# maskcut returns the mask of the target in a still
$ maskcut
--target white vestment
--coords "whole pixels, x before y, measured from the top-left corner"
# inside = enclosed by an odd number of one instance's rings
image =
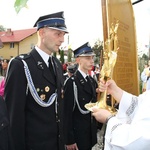
[[[147,90],[147,91],[137,97],[128,93],[124,91],[119,107],[119,110],[116,116],[116,117],[111,118],[108,122],[105,137],[105,149],[103,150],[150,150],[150,90]]]

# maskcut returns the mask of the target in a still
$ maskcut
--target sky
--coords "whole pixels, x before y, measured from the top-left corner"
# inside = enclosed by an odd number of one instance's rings
[[[92,42],[98,39],[103,40],[102,27],[101,5],[101,1],[99,0],[94,0],[94,4],[92,0],[28,0],[27,4],[28,8],[23,8],[17,15],[13,6],[15,0],[9,0],[10,1],[8,4],[8,0],[4,0],[0,0],[0,5],[3,6],[0,10],[0,14],[4,14],[0,16],[6,16],[1,18],[0,19],[0,25],[2,25],[6,28],[10,28],[13,30],[32,28],[36,21],[39,17],[45,15],[61,11],[64,11],[64,15],[66,24],[69,32],[69,44],[74,45],[78,43],[79,46],[82,42],[82,44],[88,41]],[[68,43],[68,40],[65,41]]]
[[[3,25],[5,29],[6,28],[11,28],[12,30],[16,30],[32,28],[38,18],[41,16],[61,11],[64,11],[64,14],[66,23],[69,33],[69,44],[73,46],[82,44],[88,41],[93,44],[97,39],[99,39],[103,42],[102,24],[101,1],[102,0],[28,0],[27,4],[28,8],[23,8],[18,14],[15,12],[14,5],[15,0],[0,0],[1,9],[0,10],[0,14],[2,14],[0,18],[0,25]],[[137,36],[137,40],[140,48],[142,49],[143,45],[148,45],[149,43],[150,27],[150,4],[149,6],[150,1],[149,0],[145,0],[133,6],[136,24]],[[66,34],[66,36],[64,45],[68,43],[68,39]]]
[[[150,44],[150,1],[148,0],[143,0],[143,1],[137,4],[133,5],[134,12],[136,25],[136,29],[137,37],[138,46],[139,54],[141,51],[141,55],[144,53],[148,54],[148,52]]]

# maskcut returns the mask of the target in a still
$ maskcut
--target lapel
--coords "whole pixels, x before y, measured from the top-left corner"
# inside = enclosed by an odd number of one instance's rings
[[[43,77],[49,82],[55,85],[56,84],[54,80],[51,79],[53,79],[52,74],[51,74],[49,69],[44,61],[37,51],[34,49],[31,51],[31,54],[33,57],[36,65],[39,70],[42,71]]]
[[[57,88],[60,83],[61,83],[62,86],[63,84],[63,79],[61,78],[62,76],[61,68],[59,60],[55,57],[53,57],[54,65],[56,73],[56,76]]]
[[[86,81],[82,75],[78,70],[76,73],[76,76],[80,84],[83,88],[84,91],[91,94],[91,88],[89,88],[89,85]]]
[[[92,90],[93,95],[96,95],[96,87],[93,85],[95,85],[94,80],[91,76],[89,76],[91,84]]]

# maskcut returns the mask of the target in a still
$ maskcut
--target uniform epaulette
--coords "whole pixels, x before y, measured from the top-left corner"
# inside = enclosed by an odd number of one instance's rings
[[[71,76],[71,79],[74,80],[74,76]]]
[[[20,55],[15,58],[17,59],[24,60],[30,57],[29,53],[27,54],[20,54]]]

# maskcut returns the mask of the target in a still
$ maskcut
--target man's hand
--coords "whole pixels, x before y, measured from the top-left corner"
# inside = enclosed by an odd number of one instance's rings
[[[79,150],[76,143],[71,145],[66,145],[66,150]]]
[[[97,108],[93,108],[92,110],[92,114],[98,122],[105,123],[106,123],[107,118],[110,116],[111,116],[111,114],[108,110],[104,109]]]

